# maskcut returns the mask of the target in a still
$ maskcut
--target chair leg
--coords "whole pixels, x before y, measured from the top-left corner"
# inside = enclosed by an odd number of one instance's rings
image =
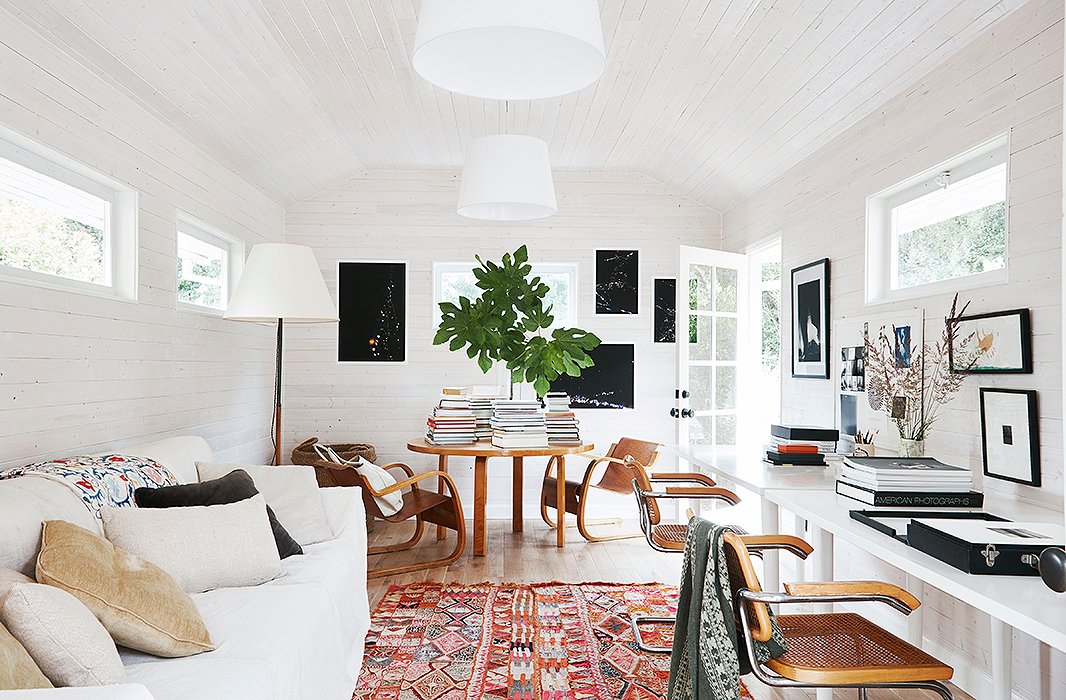
[[[640,631],[639,625],[643,623],[674,623],[676,618],[668,617],[642,616],[633,616],[631,619],[631,626],[633,630],[636,643],[640,650],[653,653],[672,653],[672,647],[668,646],[656,646],[647,644],[644,640]]]
[[[594,535],[589,531],[587,526],[595,524],[611,524],[620,525],[623,520],[616,518],[606,519],[598,521],[594,520],[586,520],[585,514],[588,492],[588,485],[583,483],[578,498],[578,511],[576,519],[577,527],[583,538],[590,542],[600,542],[616,540],[638,538],[644,536],[642,532],[612,534],[614,535]]]
[[[428,569],[447,566],[456,561],[462,554],[465,547],[466,536],[465,526],[458,530],[457,543],[452,552],[444,557],[426,562],[422,562],[401,566],[369,570],[367,575],[368,579],[374,579],[405,574]]]
[[[546,499],[546,490],[544,485],[547,479],[552,473],[556,459],[554,456],[549,458],[543,478],[540,499],[540,511],[542,519],[549,527],[554,529],[557,525],[550,518],[548,512],[548,507]]]
[[[424,523],[421,517],[416,517],[416,525],[414,533],[410,539],[400,544],[386,545],[378,547],[368,547],[368,555],[374,555],[409,550],[418,544],[424,533]]]

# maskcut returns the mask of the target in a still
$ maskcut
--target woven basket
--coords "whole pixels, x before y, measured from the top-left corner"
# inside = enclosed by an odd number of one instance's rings
[[[312,437],[297,446],[292,453],[292,464],[316,467],[316,476],[320,487],[330,487],[337,486],[330,469],[317,466],[317,463],[321,458],[312,446],[319,442],[317,437]],[[360,458],[370,462],[376,462],[377,458],[376,451],[373,445],[364,443],[342,443],[329,445],[342,459],[349,460]]]

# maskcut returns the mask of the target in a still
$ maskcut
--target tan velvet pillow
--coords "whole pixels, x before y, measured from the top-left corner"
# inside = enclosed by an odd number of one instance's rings
[[[4,626],[0,625],[0,691],[52,688],[53,686],[37,666],[23,646],[18,642]]]
[[[125,552],[90,531],[64,521],[53,520],[44,523],[41,548],[36,567],[36,581],[66,590],[88,607],[104,626],[117,644],[162,657],[183,657],[215,649],[195,604],[171,576],[155,565]]]

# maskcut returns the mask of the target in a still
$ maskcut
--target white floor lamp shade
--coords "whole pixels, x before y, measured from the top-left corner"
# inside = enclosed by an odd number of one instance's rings
[[[497,100],[533,100],[568,94],[590,85],[603,74],[606,58],[597,0],[422,0],[412,61],[415,70],[430,83],[459,94]]]
[[[311,248],[292,244],[268,243],[253,246],[236,289],[223,316],[229,320],[273,323],[280,319],[295,323],[313,323],[336,322],[338,318],[336,309],[328,291],[317,261]]]
[[[460,215],[470,218],[501,221],[514,221],[540,219],[557,213],[557,206],[547,144],[541,139],[520,135],[494,135],[474,139],[468,149],[462,175],[457,211]]]

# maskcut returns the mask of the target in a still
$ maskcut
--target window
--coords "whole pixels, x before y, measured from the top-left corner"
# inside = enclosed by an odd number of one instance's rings
[[[770,425],[780,420],[781,368],[781,337],[782,249],[780,239],[776,239],[748,253],[749,270],[748,279],[750,304],[747,311],[750,347],[759,349],[757,353],[752,353],[745,358],[746,365],[742,367],[743,376],[748,383],[748,390],[742,393],[741,406],[742,430],[746,436],[743,441],[759,441],[766,435]]]
[[[177,231],[177,297],[179,306],[222,312],[226,308],[230,293],[243,265],[244,253],[243,244],[221,232],[185,215],[179,215]]]
[[[867,282],[867,301],[875,301],[935,292],[948,285],[955,288],[989,284],[1006,279],[1007,253],[1008,144],[1005,136],[974,149],[873,197],[868,201]]]
[[[136,193],[114,181],[43,147],[7,131],[0,131],[0,276],[21,282],[133,299],[136,295]]]
[[[577,264],[532,264],[532,275],[540,277],[550,290],[545,301],[551,306],[554,319],[552,328],[571,327],[576,323]],[[456,302],[461,295],[474,300],[480,296],[481,290],[476,287],[476,279],[472,271],[476,264],[472,263],[435,263],[434,268],[434,305],[432,317],[435,326],[440,322],[439,303],[446,301]]]

